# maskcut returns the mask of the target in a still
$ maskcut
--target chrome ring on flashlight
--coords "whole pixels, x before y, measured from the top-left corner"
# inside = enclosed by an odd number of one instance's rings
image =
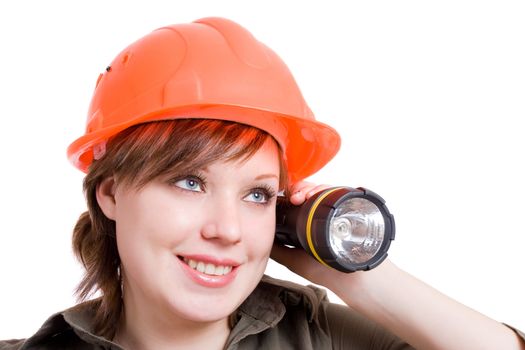
[[[321,263],[344,272],[352,272],[360,270],[369,270],[380,264],[386,257],[391,242],[395,236],[395,223],[393,218],[381,197],[373,192],[364,188],[334,187],[318,193],[311,197],[302,206],[294,206],[288,203],[279,203],[277,209],[276,239],[279,243],[292,246],[301,247]]]

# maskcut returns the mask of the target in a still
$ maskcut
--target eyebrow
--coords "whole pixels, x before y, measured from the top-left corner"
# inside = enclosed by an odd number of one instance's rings
[[[269,174],[265,174],[257,175],[259,176],[255,177],[255,180],[261,180],[267,178],[274,178],[279,179],[279,176],[275,175],[277,174],[267,173]]]

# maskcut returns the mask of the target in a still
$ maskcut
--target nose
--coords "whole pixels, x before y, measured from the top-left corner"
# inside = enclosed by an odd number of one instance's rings
[[[241,241],[242,234],[241,225],[241,218],[238,205],[233,200],[223,200],[210,203],[203,215],[207,215],[207,220],[205,220],[201,232],[202,237],[208,240],[215,240],[222,244],[235,244]]]

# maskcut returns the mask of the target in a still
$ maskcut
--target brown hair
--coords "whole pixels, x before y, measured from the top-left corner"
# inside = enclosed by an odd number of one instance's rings
[[[96,189],[103,179],[113,175],[123,184],[140,188],[157,177],[175,172],[179,174],[202,168],[218,160],[246,160],[258,151],[270,136],[265,132],[247,125],[225,121],[198,119],[180,119],[154,122],[133,126],[123,131],[108,141],[106,152],[100,159],[93,162],[84,180],[83,186],[89,210],[81,215],[73,231],[73,251],[85,269],[85,273],[76,290],[78,301],[84,301],[98,291],[101,295],[94,319],[94,333],[110,339],[114,337],[123,310],[121,289],[120,262],[116,241],[115,222],[104,215],[96,200]],[[280,189],[287,189],[287,171],[280,151]]]

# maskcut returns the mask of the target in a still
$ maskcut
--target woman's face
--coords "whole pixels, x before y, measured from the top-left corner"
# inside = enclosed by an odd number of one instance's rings
[[[114,206],[111,214],[116,223],[117,241],[124,277],[124,300],[139,308],[144,307],[178,318],[200,322],[214,321],[225,318],[235,310],[253,290],[259,281],[266,267],[274,237],[275,223],[275,195],[279,189],[279,172],[278,149],[272,141],[268,141],[261,149],[246,161],[216,162],[196,173],[173,179],[156,179],[139,190],[114,184]]]

